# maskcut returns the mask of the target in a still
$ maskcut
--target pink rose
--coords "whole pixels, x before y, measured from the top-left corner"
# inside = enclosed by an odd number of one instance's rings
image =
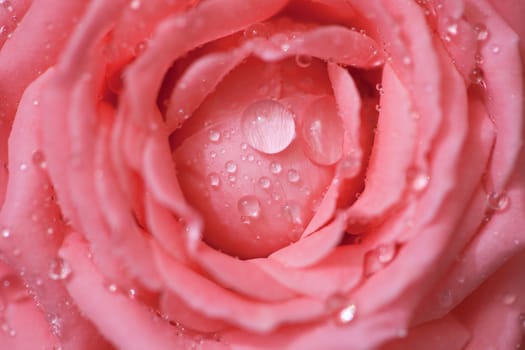
[[[514,349],[522,346],[525,326],[525,157],[523,149],[523,75],[525,3],[518,1],[450,0],[445,1],[273,0],[78,0],[0,0],[0,156],[4,166],[0,174],[0,349]]]

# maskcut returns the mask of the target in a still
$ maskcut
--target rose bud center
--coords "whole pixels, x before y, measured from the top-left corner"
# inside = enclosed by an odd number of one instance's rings
[[[342,156],[342,130],[333,97],[293,93],[287,94],[286,88],[266,85],[264,80],[259,80],[255,87],[249,86],[236,99],[225,91],[233,85],[238,89],[243,87],[234,83],[249,80],[245,73],[234,71],[181,129],[178,136],[182,139],[177,146],[174,153],[180,185],[187,200],[203,217],[205,224],[203,235],[206,242],[213,247],[231,255],[243,258],[263,257],[298,240],[314,214],[334,174],[334,163]],[[251,72],[258,71],[252,62]],[[246,69],[247,63],[236,70]],[[233,95],[239,90],[230,90]]]

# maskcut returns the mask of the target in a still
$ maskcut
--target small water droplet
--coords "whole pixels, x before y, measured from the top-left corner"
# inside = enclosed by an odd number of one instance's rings
[[[502,300],[505,305],[513,305],[517,298],[515,294],[508,292],[503,295]]]
[[[129,298],[134,299],[136,296],[136,290],[132,288],[128,290],[128,294]]]
[[[297,183],[300,179],[300,175],[298,171],[294,169],[290,169],[287,173],[287,177],[289,182],[293,183]]]
[[[488,37],[488,33],[487,29],[485,25],[481,23],[479,23],[474,26],[474,30],[476,33],[478,42],[479,41],[485,41]]]
[[[210,186],[215,187],[219,187],[220,185],[220,178],[218,174],[216,173],[210,173],[208,176],[208,178]]]
[[[139,0],[132,0],[130,3],[130,7],[132,10],[136,10],[140,8],[141,4],[141,1]]]
[[[4,228],[1,233],[2,235],[2,237],[6,238],[10,237],[11,233],[9,229],[5,228]]]
[[[231,161],[227,161],[225,164],[225,168],[227,172],[232,174],[236,172],[237,170],[237,164],[235,162]]]
[[[248,146],[246,143],[241,143],[240,148],[241,146],[241,150],[247,150]]]
[[[261,177],[259,180],[259,184],[263,189],[267,189],[271,186],[271,182],[269,178],[265,177]]]
[[[118,288],[116,284],[112,283],[110,284],[109,284],[107,288],[109,292],[114,293],[116,292]]]
[[[43,169],[47,167],[47,165],[44,156],[42,152],[37,150],[38,151],[34,151],[32,155],[32,160],[35,165]]]
[[[394,257],[396,252],[396,248],[394,244],[384,244],[380,246],[379,246],[377,250],[378,258],[379,262],[383,264],[386,264],[392,261]]]
[[[294,203],[288,203],[283,206],[283,213],[286,218],[292,223],[296,225],[302,225],[303,223],[302,215],[302,211],[300,206]]]
[[[478,67],[477,67],[473,69],[470,74],[470,79],[472,83],[478,85],[482,88],[485,89],[486,87],[486,83],[485,83],[483,71]]]
[[[211,151],[210,154],[210,158],[214,159],[215,158],[217,157],[217,153],[215,151]]]
[[[23,163],[19,166],[19,168],[22,172],[23,171],[27,170],[28,166],[27,164]]]
[[[53,280],[63,280],[69,277],[72,271],[67,262],[62,259],[62,258],[59,257],[52,260],[49,265],[49,269],[48,273],[49,277]]]
[[[213,129],[208,132],[208,134],[209,140],[213,142],[219,142],[221,137],[221,135],[219,131]]]
[[[271,162],[270,165],[270,170],[272,174],[277,174],[281,173],[282,169],[282,165],[278,162]]]
[[[412,59],[408,56],[404,56],[402,60],[403,64],[408,65],[410,65],[412,63]]]
[[[39,102],[36,98],[33,102],[33,105],[38,106],[39,104]]]
[[[509,204],[509,200],[510,201],[508,197],[505,193],[501,193],[491,192],[491,193],[487,195],[487,204],[490,209],[497,211],[501,211],[507,208]]]
[[[295,56],[296,65],[302,68],[305,68],[309,67],[312,63],[312,57],[308,55],[300,54],[299,54]]]
[[[450,23],[446,28],[447,33],[453,36],[457,35],[458,33],[458,24],[456,23]]]
[[[492,53],[497,54],[500,52],[500,47],[497,45],[493,45],[491,49]]]
[[[337,323],[340,325],[346,325],[350,323],[355,317],[356,311],[356,305],[354,304],[349,304],[340,310],[337,314]]]
[[[253,162],[255,158],[253,154],[249,154],[247,157],[247,159],[249,162]]]
[[[240,198],[238,202],[238,210],[242,217],[251,218],[255,218],[259,217],[261,211],[260,202],[255,196],[251,195],[247,195]]]
[[[429,175],[423,172],[416,169],[410,169],[407,175],[408,181],[412,190],[418,192],[422,191],[427,188],[428,185],[430,181],[430,179]]]
[[[375,85],[376,90],[380,93],[379,94],[383,95],[384,94],[384,90],[382,85],[383,84],[379,83]]]
[[[267,37],[269,34],[269,30],[268,25],[267,25],[263,23],[256,23],[246,29],[243,34],[246,39],[251,39],[259,37]]]

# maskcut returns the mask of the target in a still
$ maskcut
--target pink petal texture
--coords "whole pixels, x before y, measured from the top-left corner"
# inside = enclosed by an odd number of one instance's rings
[[[524,109],[525,5],[519,0],[362,1],[358,0],[33,0],[0,0],[0,325],[0,349],[169,349],[334,350],[469,349],[511,350],[525,347],[525,186]]]

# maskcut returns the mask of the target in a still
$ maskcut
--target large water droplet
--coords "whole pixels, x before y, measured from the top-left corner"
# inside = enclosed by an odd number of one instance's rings
[[[59,257],[52,260],[49,265],[49,269],[48,273],[49,277],[53,280],[63,280],[70,276],[70,275],[72,271],[68,264],[61,258]]]
[[[491,192],[491,193],[487,195],[487,205],[488,205],[490,209],[497,211],[501,211],[507,208],[509,204],[509,199],[507,195],[505,193],[501,193]]]
[[[255,149],[264,153],[271,154],[279,153],[288,147],[295,137],[295,124],[293,114],[280,103],[276,101],[268,100],[262,100],[254,103],[247,107],[242,116],[241,124],[243,133],[249,145]]]
[[[344,130],[341,119],[338,114],[335,102],[332,98],[321,98],[311,104],[305,111],[302,128],[302,138],[304,142],[304,150],[307,156],[314,162],[321,165],[331,165],[337,162],[341,157],[343,153],[343,136]]]
[[[261,211],[260,202],[255,196],[251,195],[247,195],[240,198],[238,202],[238,210],[242,217],[251,218],[255,218],[259,217]]]

